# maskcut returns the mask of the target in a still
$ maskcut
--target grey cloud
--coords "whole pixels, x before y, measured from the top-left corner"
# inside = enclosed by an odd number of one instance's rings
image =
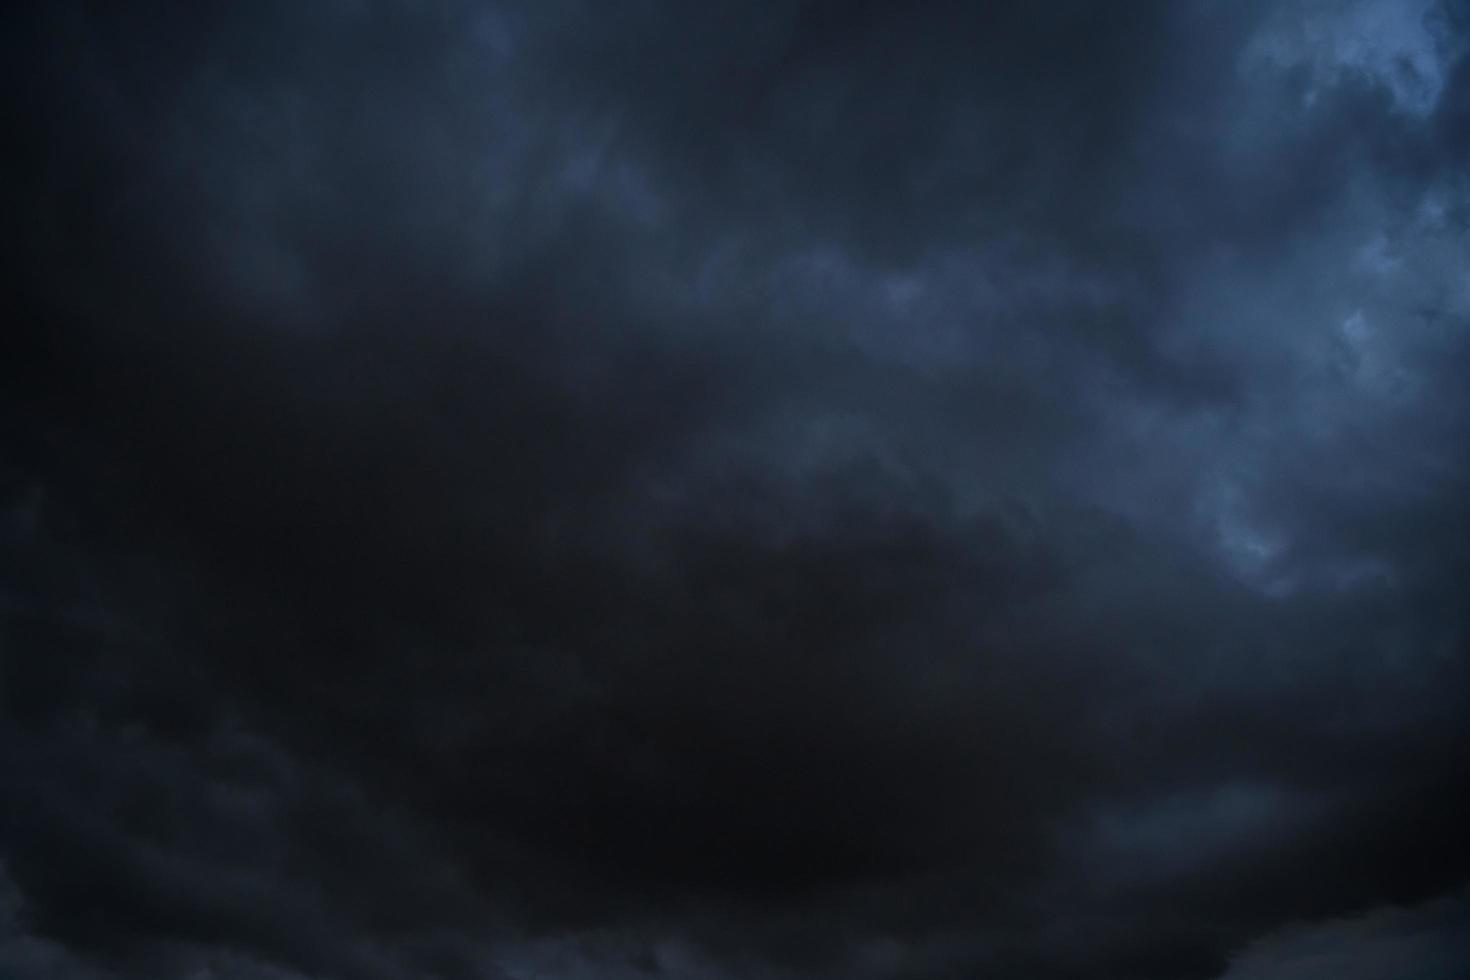
[[[21,970],[149,976],[1206,977],[1291,968],[1296,927],[1345,952],[1360,942],[1453,963],[1453,944],[1367,940],[1330,922],[1463,889],[1468,624],[1457,587],[1467,570],[1463,117],[1466,25],[1450,3],[1053,4],[1008,8],[934,3],[629,4],[269,4],[231,11],[26,4],[6,14],[7,98],[20,139],[6,166],[8,331],[0,351],[0,605],[7,956]]]
[[[1466,910],[1463,896],[1452,896],[1414,907],[1374,909],[1352,919],[1290,927],[1258,942],[1245,951],[1225,976],[1230,980],[1281,980],[1326,972],[1359,980],[1402,976],[1407,969],[1424,976],[1453,975],[1467,969],[1467,954],[1459,937],[1464,933]]]

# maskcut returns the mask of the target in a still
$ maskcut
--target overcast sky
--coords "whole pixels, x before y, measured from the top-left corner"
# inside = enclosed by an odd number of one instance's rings
[[[7,326],[0,333],[0,977],[46,980],[1445,980],[1470,976],[1470,15],[1459,0],[912,0],[48,2],[5,4],[0,43],[8,150],[0,162]]]

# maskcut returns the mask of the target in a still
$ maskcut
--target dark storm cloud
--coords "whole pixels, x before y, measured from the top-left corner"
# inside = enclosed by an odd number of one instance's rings
[[[1312,944],[1453,965],[1470,857],[1457,830],[1467,815],[1467,438],[1463,14],[1429,3],[935,3],[270,4],[230,10],[54,4],[7,12],[6,286],[14,314],[4,352],[0,884],[0,965],[24,975],[123,977],[1289,977]]]

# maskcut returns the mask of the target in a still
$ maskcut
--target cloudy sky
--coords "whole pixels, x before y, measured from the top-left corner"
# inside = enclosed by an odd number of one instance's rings
[[[1456,0],[1050,0],[1033,3],[850,0],[332,0],[225,4],[7,3],[0,29],[7,150],[0,164],[7,325],[0,334],[0,976],[25,980],[1455,980],[1470,969],[1470,10]]]

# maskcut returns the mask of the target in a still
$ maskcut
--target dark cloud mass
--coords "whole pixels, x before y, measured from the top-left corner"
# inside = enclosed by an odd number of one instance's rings
[[[1450,0],[915,2],[550,2],[64,3],[8,4],[3,14],[5,326],[0,348],[0,977],[99,980],[638,980],[1025,978],[1446,980],[1470,974],[1470,602],[1470,15]]]

